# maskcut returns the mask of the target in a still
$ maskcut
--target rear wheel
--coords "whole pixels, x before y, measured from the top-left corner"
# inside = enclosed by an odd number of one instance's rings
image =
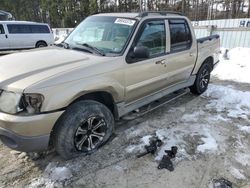
[[[57,123],[55,130],[54,137],[54,143],[56,151],[60,154],[63,158],[68,159],[75,157],[81,154],[90,154],[97,150],[101,146],[108,140],[112,133],[114,128],[114,119],[112,114],[110,110],[104,105],[95,101],[88,100],[84,101],[80,101],[74,104],[68,108],[62,116]]]
[[[196,79],[194,85],[190,87],[190,91],[195,94],[199,95],[206,91],[207,88],[210,80],[210,74],[212,70],[212,68],[209,63],[204,63],[199,70],[197,74]]]
[[[37,41],[36,48],[46,47],[48,45],[44,42],[42,41],[39,41],[38,43]]]

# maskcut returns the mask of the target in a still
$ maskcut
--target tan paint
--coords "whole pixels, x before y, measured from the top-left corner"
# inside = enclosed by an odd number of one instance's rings
[[[84,94],[99,91],[105,91],[109,93],[113,96],[115,102],[125,105],[157,91],[188,80],[191,74],[196,74],[204,60],[208,57],[214,57],[215,61],[218,59],[218,47],[219,40],[210,41],[198,45],[198,57],[196,65],[197,45],[194,32],[191,25],[190,21],[188,21],[191,27],[193,42],[191,49],[177,53],[174,53],[128,65],[125,59],[129,49],[133,41],[135,33],[124,54],[118,57],[104,57],[86,53],[54,47],[42,48],[5,56],[0,58],[0,88],[11,91],[21,93],[41,93],[45,98],[41,111],[50,111],[66,107],[73,101]],[[50,133],[54,124],[62,112],[48,114],[28,116],[24,117],[4,114],[0,112],[0,127],[10,130],[18,134],[28,136],[36,136]],[[161,16],[153,15],[141,19],[141,23],[145,20],[151,18],[183,18],[187,18],[180,16]],[[167,42],[166,52],[170,51],[170,42],[168,24],[166,24],[167,36],[166,42]],[[160,60],[164,60],[166,64],[155,64]],[[119,16],[124,17],[124,13]],[[131,14],[130,17],[135,16]]]
[[[24,136],[37,136],[46,135],[50,134],[53,127],[56,121],[60,116],[63,112],[59,112],[54,113],[37,115],[29,116],[18,116],[1,113],[0,114],[0,127],[5,129],[10,130],[16,134]]]

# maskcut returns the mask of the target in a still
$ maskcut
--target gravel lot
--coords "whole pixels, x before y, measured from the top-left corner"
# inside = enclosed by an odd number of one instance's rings
[[[0,187],[82,187],[86,188],[107,187],[131,188],[135,187],[140,188],[199,188],[212,187],[212,180],[223,177],[232,182],[235,187],[250,188],[250,84],[227,80],[214,77],[208,91],[201,96],[195,96],[189,93],[176,100],[157,109],[143,116],[135,118],[131,115],[126,118],[131,120],[122,120],[117,123],[116,130],[113,139],[95,153],[89,156],[81,157],[68,161],[64,161],[53,151],[41,154],[29,154],[16,152],[11,150],[0,144]],[[165,149],[169,149],[174,145],[178,147],[178,152],[176,157],[173,161],[175,170],[171,172],[165,169],[159,170],[157,168],[159,161],[163,155]],[[138,159],[136,155],[143,151],[144,146],[151,135],[156,135],[163,140],[164,144],[155,155],[148,155]]]

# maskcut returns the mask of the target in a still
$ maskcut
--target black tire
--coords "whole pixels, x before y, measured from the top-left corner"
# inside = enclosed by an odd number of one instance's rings
[[[210,64],[208,63],[204,63],[199,70],[197,74],[196,79],[194,85],[190,87],[190,91],[194,94],[199,95],[206,91],[207,88],[210,80],[210,74],[212,70],[212,68]]]
[[[114,119],[113,115],[109,109],[104,105],[98,102],[90,100],[86,100],[77,102],[68,107],[68,108],[59,119],[56,125],[53,135],[53,142],[57,153],[65,159],[69,159],[82,155],[90,154],[97,150],[101,146],[107,142],[109,138],[112,134],[114,129]]]
[[[41,41],[37,42],[36,47],[36,48],[47,47],[47,46],[46,42]]]

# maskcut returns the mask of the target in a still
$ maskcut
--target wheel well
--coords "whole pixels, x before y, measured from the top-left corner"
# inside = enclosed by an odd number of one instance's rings
[[[206,63],[207,63],[211,66],[212,70],[213,70],[214,63],[213,65],[214,61],[213,57],[209,56],[211,57],[206,58],[203,63],[203,64]]]
[[[102,91],[98,91],[98,92],[89,93],[82,96],[81,96],[73,101],[70,105],[76,102],[83,100],[93,100],[101,103],[105,105],[113,114],[115,118],[115,120],[118,116],[118,115],[115,103],[113,98],[111,94],[107,92]]]
[[[41,42],[47,45],[48,45],[45,41],[41,40],[39,41],[37,41],[35,46],[37,46],[39,42]]]
[[[98,92],[89,93],[81,96],[80,97],[76,99],[67,106],[69,106],[79,101],[84,100],[93,100],[101,103],[105,105],[111,111],[114,116],[115,119],[118,119],[118,114],[116,106],[113,98],[111,94],[107,92],[102,91],[98,91]],[[54,143],[52,142],[54,141],[53,138],[55,135],[55,130],[57,126],[59,126],[58,122],[60,118],[61,117],[59,117],[52,129],[52,130],[50,134],[49,148],[53,147]]]

